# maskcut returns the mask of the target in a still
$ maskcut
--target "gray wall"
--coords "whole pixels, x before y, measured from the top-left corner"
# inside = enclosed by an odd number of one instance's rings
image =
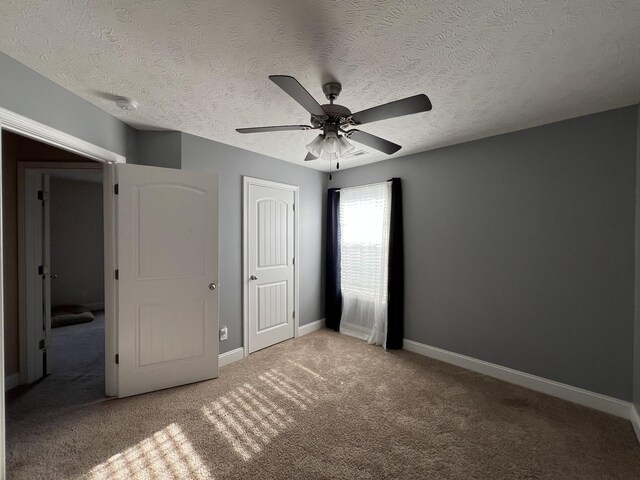
[[[640,411],[640,104],[638,110],[636,144],[636,239],[636,297],[635,326],[634,337],[635,341],[634,354],[634,388],[633,401],[639,413]]]
[[[634,307],[634,247],[637,107],[633,106],[338,172],[330,186],[346,186],[385,180],[394,176],[402,178],[404,193],[406,277],[405,303],[406,307],[405,338],[625,400],[632,399]]]
[[[4,54],[0,52],[0,107],[7,109],[117,153],[127,156],[129,162],[135,161],[135,130],[107,113]]]
[[[182,133],[171,131],[136,131],[136,164],[179,169],[181,168],[182,145]]]
[[[103,222],[103,197],[102,184],[58,178],[53,177],[50,181],[50,227],[51,271],[59,277],[51,281],[51,305],[92,305],[104,303],[104,273]]]
[[[299,214],[300,250],[299,260],[300,276],[300,307],[297,313],[301,326],[323,318],[322,292],[323,288],[323,265],[322,246],[323,228],[322,217],[324,193],[326,189],[326,174],[269,157],[191,135],[183,134],[182,143],[182,168],[188,170],[201,170],[219,174],[220,190],[219,222],[220,226],[219,266],[220,300],[220,324],[229,326],[229,340],[220,344],[220,353],[242,346],[242,179],[244,175],[300,186]]]

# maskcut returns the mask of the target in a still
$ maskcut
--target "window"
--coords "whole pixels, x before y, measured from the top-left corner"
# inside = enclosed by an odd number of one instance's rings
[[[341,284],[343,299],[343,311],[341,323],[341,331],[371,341],[371,336],[386,334],[386,315],[389,248],[389,231],[391,187],[389,182],[358,187],[341,189],[339,214],[341,260]]]

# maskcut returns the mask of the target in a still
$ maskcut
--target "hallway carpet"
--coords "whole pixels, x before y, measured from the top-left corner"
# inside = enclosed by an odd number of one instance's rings
[[[48,412],[69,410],[91,403],[105,400],[104,391],[105,374],[104,361],[105,336],[104,331],[104,311],[96,311],[91,322],[60,327],[51,330],[51,344],[49,348],[49,360],[53,369],[50,375],[31,385],[18,387],[7,394],[7,420],[11,422],[20,421],[24,418],[32,416],[36,412],[44,409]]]
[[[118,479],[186,478],[245,479],[299,478],[372,479],[640,479],[640,447],[629,422],[404,351],[390,352],[325,329],[263,350],[220,370],[220,379],[129,398],[68,408],[54,407],[8,423],[8,474],[11,479],[59,478]]]

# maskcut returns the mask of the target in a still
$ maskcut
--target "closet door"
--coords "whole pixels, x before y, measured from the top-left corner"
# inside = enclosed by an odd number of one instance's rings
[[[296,187],[277,184],[255,184],[250,182],[244,187],[248,189],[245,196],[248,203],[246,211],[246,235],[248,271],[247,287],[248,291],[248,340],[250,353],[294,337],[295,329],[294,314],[294,278],[295,274],[294,261],[294,207]]]

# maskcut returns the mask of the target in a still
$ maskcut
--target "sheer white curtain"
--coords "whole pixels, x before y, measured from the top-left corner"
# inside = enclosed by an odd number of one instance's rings
[[[370,343],[385,346],[387,329],[387,299],[389,244],[389,233],[391,202],[391,184],[387,182],[377,184],[341,189],[339,213],[341,260],[341,285],[343,300],[343,309],[340,327],[340,332],[366,340]]]

